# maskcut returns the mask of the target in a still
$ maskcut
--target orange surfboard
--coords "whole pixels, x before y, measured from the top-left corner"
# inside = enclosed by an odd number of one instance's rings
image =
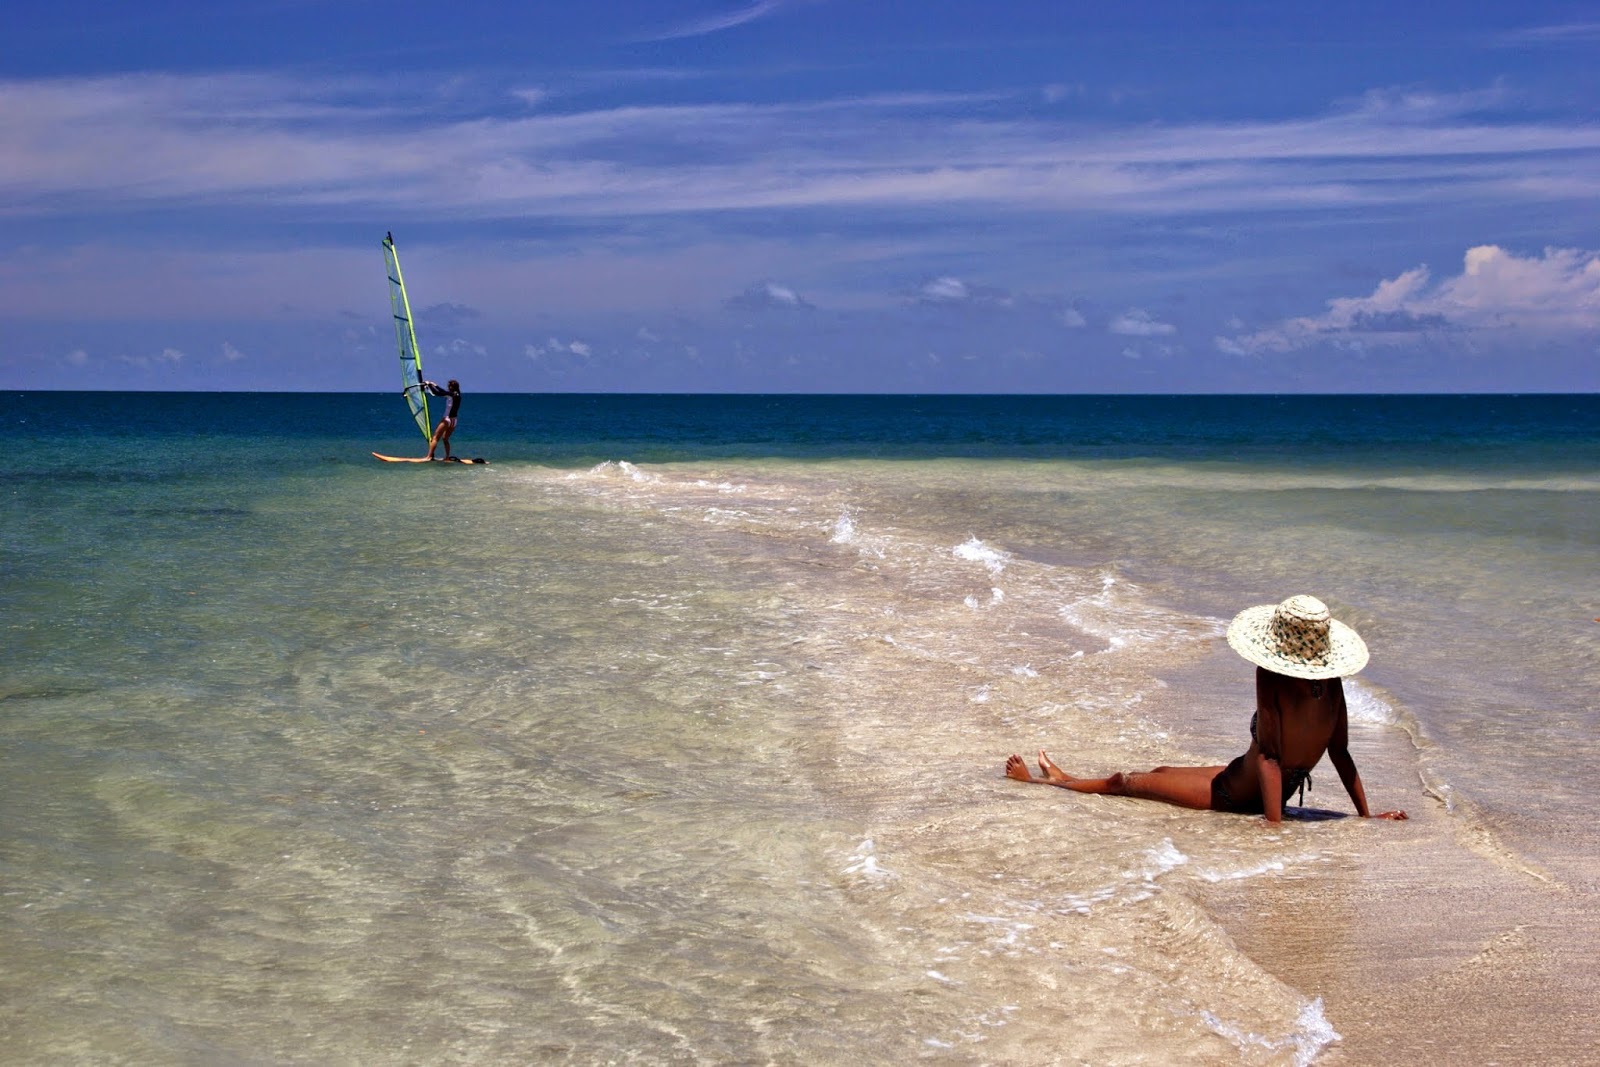
[[[489,461],[481,457],[466,459],[468,458],[452,457],[448,459],[440,458],[431,459],[427,457],[395,457],[372,452],[373,456],[383,462],[396,463],[450,463],[466,465],[486,465]]]

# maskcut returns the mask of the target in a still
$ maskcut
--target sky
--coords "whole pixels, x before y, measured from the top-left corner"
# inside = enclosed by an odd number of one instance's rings
[[[427,376],[479,392],[1295,393],[1600,391],[1600,10],[1591,3],[1459,3],[915,0],[642,0],[413,3],[367,0],[8,0],[0,51],[0,381],[15,389],[386,391],[400,381],[381,242],[392,231],[401,257]]]

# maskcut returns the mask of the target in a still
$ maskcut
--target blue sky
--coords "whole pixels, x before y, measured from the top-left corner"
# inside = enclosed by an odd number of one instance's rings
[[[714,0],[414,4],[357,0],[238,0],[223,4],[9,0],[0,50],[0,371],[10,388],[388,390],[397,378],[380,241],[392,230],[402,257],[428,373],[476,391],[1179,392],[1593,391],[1600,388],[1600,11],[1581,3],[1002,3],[961,0]]]

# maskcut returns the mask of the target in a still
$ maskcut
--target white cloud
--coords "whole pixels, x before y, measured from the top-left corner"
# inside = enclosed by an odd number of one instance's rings
[[[1176,334],[1176,326],[1155,320],[1147,311],[1133,307],[1111,322],[1108,329],[1113,333],[1129,336],[1146,337]]]
[[[911,298],[913,303],[928,305],[961,306],[976,308],[1012,308],[1015,304],[1015,298],[1006,290],[996,287],[973,285],[953,276],[940,276],[927,281],[915,290]]]
[[[530,343],[524,346],[524,354],[528,359],[536,361],[548,356],[576,355],[586,360],[592,355],[592,347],[587,343],[580,340],[563,341],[551,336],[543,343]]]
[[[487,355],[487,348],[480,344],[474,343],[462,338],[454,338],[449,343],[436,346],[433,351],[436,356],[445,357],[469,355],[482,357]]]
[[[1084,315],[1076,309],[1068,307],[1062,310],[1058,316],[1062,324],[1070,328],[1081,328],[1087,326],[1087,321]]]
[[[88,354],[85,350],[80,348],[70,352],[63,358],[63,362],[72,367],[81,367],[86,366],[89,362],[89,358]]]
[[[1454,332],[1519,331],[1538,334],[1600,334],[1600,253],[1576,249],[1545,249],[1541,255],[1522,257],[1495,245],[1481,245],[1467,250],[1461,273],[1434,283],[1427,266],[1419,266],[1380,283],[1369,296],[1331,298],[1323,315],[1292,318],[1272,327],[1233,339],[1217,338],[1217,348],[1230,354],[1287,351],[1326,341],[1372,345],[1405,345],[1425,336]]]
[[[794,309],[811,310],[815,307],[805,300],[792,288],[770,281],[766,281],[750,287],[725,302],[725,306],[738,310]]]
[[[145,368],[163,364],[173,366],[182,362],[187,357],[183,351],[172,347],[165,347],[156,355],[119,355],[115,357],[117,361],[130,366]],[[68,360],[73,361],[70,354]]]
[[[230,363],[238,362],[247,358],[245,354],[229,342],[224,341],[222,345],[220,357],[222,361]]]
[[[968,286],[958,278],[946,276],[929,280],[918,291],[917,295],[920,300],[931,303],[952,303],[965,301],[970,296]]]

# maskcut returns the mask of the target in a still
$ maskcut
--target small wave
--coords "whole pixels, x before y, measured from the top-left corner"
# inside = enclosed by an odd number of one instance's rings
[[[1008,561],[1012,558],[1010,553],[989,546],[975,536],[955,547],[952,552],[959,559],[983,564],[993,576],[997,576],[1003,571]]]
[[[1136,868],[1121,872],[1125,882],[1103,887],[1090,893],[1069,895],[1065,901],[1069,909],[1082,914],[1089,914],[1093,906],[1121,896],[1129,900],[1142,900],[1152,895],[1157,890],[1157,880],[1162,876],[1190,862],[1190,857],[1177,848],[1168,837],[1145,853],[1143,864]]]
[[[618,462],[618,468],[629,478],[637,482],[654,482],[661,481],[659,477],[641,470],[626,460]]]
[[[1000,588],[992,588],[990,597],[986,604],[991,606],[1001,604],[1005,599],[1005,593]],[[984,606],[985,602],[981,600],[974,594],[970,594],[965,597],[963,602],[968,608],[976,610]]]
[[[1059,616],[1080,631],[1105,642],[1109,651],[1117,651],[1132,646],[1168,643],[1198,636],[1193,627],[1194,620],[1175,621],[1173,614],[1140,603],[1139,588],[1122,581],[1112,570],[1101,573],[1101,588],[1099,592],[1067,603],[1058,609]]]
[[[894,879],[896,875],[879,864],[876,856],[874,842],[870,838],[863,841],[851,854],[850,861],[844,869],[845,874],[856,875],[870,882],[882,882]]]

